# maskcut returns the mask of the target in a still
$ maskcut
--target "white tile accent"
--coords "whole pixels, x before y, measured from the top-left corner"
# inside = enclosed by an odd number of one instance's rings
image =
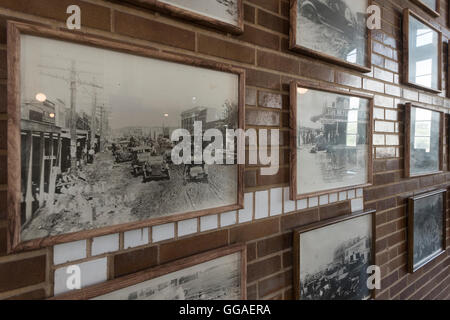
[[[149,242],[149,231],[148,227],[143,229],[138,229],[124,232],[124,249],[132,248],[148,244]]]
[[[178,236],[180,237],[192,234],[197,232],[198,230],[198,222],[197,218],[192,218],[194,219],[190,219],[181,221],[178,222]]]
[[[55,265],[62,264],[67,262],[86,258],[87,255],[86,250],[86,239],[78,241],[60,244],[54,246],[53,250],[53,260]]]
[[[239,223],[242,223],[252,221],[253,217],[253,193],[245,193],[244,196],[244,209],[239,210],[239,218],[238,216]]]
[[[339,192],[339,201],[343,201],[347,199],[347,192],[345,191],[341,191],[343,192]]]
[[[216,229],[218,228],[218,215],[216,214],[214,215],[204,216],[200,218],[200,229],[202,232],[205,231]]]
[[[298,210],[302,210],[307,208],[308,206],[307,199],[302,199],[297,201],[297,206]]]
[[[152,227],[152,242],[157,242],[174,238],[174,223],[167,223],[169,224],[165,224]]]
[[[266,189],[265,191],[261,191],[255,192],[255,219],[260,219],[268,217],[269,210],[268,205],[268,192]]]
[[[348,199],[354,199],[355,197],[355,190],[350,190],[346,193],[348,194]]]
[[[282,214],[282,210],[283,194],[282,195],[283,189],[281,188],[275,188],[270,190],[270,216],[274,216]]]
[[[361,198],[359,197],[363,197],[363,190],[362,188],[358,188],[356,191],[356,197]]]
[[[362,198],[357,198],[352,200],[351,201],[351,211],[353,212],[362,211],[364,209],[364,205],[363,200]]]
[[[318,206],[318,197],[311,197],[313,198],[308,198],[308,206],[309,208]]]
[[[290,188],[288,187],[286,188],[284,188],[284,213],[287,213],[295,211],[296,207],[295,206],[295,201],[290,200]]]
[[[334,203],[338,201],[338,195],[337,193],[333,193],[329,195],[329,203]]]
[[[232,211],[230,212],[222,213],[220,216],[220,223],[221,227],[224,227],[236,224],[237,220],[236,215],[236,211]]]
[[[80,269],[81,283],[81,288],[91,285],[106,281],[107,279],[107,258],[105,257],[103,258],[89,261],[78,264]],[[74,273],[67,274],[67,269],[71,266],[60,268],[55,270],[54,277],[54,294],[57,295],[66,292],[70,291],[67,287],[67,279]]]
[[[394,133],[395,131],[394,122],[379,121],[375,121],[375,132],[385,132]]]
[[[115,234],[107,235],[93,238],[92,243],[92,255],[98,255],[109,252],[118,251],[119,247],[119,234],[117,233]]]
[[[328,195],[322,195],[321,197],[320,195],[319,201],[320,205],[324,205],[328,204]]]

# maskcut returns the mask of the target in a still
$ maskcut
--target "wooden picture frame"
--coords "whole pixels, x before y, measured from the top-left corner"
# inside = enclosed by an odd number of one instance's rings
[[[158,225],[171,222],[213,214],[243,209],[243,179],[244,165],[237,164],[236,190],[237,198],[235,204],[172,215],[165,217],[158,217],[145,220],[103,227],[96,229],[80,231],[24,241],[21,240],[21,136],[20,55],[20,47],[21,35],[40,37],[47,39],[64,41],[70,43],[85,45],[89,47],[98,48],[132,55],[137,57],[154,59],[156,61],[170,62],[207,70],[219,71],[228,74],[237,76],[238,82],[236,87],[238,91],[237,110],[237,126],[245,130],[244,114],[245,96],[245,70],[228,65],[216,63],[182,55],[177,55],[164,52],[123,42],[101,38],[85,34],[62,31],[38,25],[9,21],[7,26],[8,76],[8,160],[8,189],[7,193],[8,209],[8,241],[7,245],[9,253],[46,247],[61,243],[85,239],[109,234]]]
[[[293,247],[294,285],[293,283],[295,298],[297,300],[301,300],[301,287],[300,285],[301,281],[300,272],[301,264],[300,257],[301,259],[300,247],[301,235],[308,232],[318,230],[329,227],[336,226],[341,223],[345,223],[355,219],[365,217],[370,215],[371,227],[370,225],[371,233],[370,243],[371,247],[370,258],[371,262],[365,262],[369,265],[376,265],[376,225],[376,210],[369,210],[367,211],[362,211],[314,223],[294,230],[293,242],[294,241]],[[370,296],[373,300],[375,298],[375,289],[370,290]],[[332,237],[334,233],[330,233],[329,236]],[[319,241],[315,245],[320,246]]]
[[[445,114],[442,112],[422,107],[407,103],[405,106],[405,170],[405,176],[406,178],[427,176],[437,174],[443,172],[444,156],[443,152],[444,144],[444,134]],[[439,154],[438,158],[439,162],[438,166],[439,170],[433,171],[426,173],[412,174],[411,171],[411,108],[416,108],[425,110],[440,114],[439,137]]]
[[[429,91],[435,93],[440,93],[442,90],[442,57],[443,53],[442,36],[442,32],[440,31],[427,21],[416,13],[407,8],[403,9],[403,61],[404,65],[403,72],[403,83],[410,86],[415,88]],[[409,29],[410,17],[412,17],[432,30],[437,33],[438,37],[437,53],[438,57],[437,66],[438,66],[437,83],[437,88],[428,87],[423,85],[411,82],[409,78],[410,72],[409,67],[410,69],[409,53],[411,49],[409,46]]]
[[[237,24],[235,25],[209,16],[205,14],[198,13],[189,9],[185,9],[169,3],[158,0],[125,0],[121,1],[117,0],[109,0],[116,2],[126,2],[138,6],[155,10],[174,17],[179,18],[222,31],[234,34],[242,34],[244,31],[244,9],[243,0],[237,0]]]
[[[431,8],[425,3],[421,0],[411,0],[411,1],[422,9],[429,14],[434,17],[439,17],[440,15],[440,0],[434,0],[436,4],[436,10],[435,10]]]
[[[297,25],[298,15],[297,11],[299,0],[290,0],[290,27],[289,46],[290,50],[309,56],[315,59],[323,60],[327,62],[356,70],[360,72],[367,73],[371,72],[372,63],[371,56],[372,49],[371,34],[371,30],[367,28],[364,21],[364,27],[366,40],[365,47],[365,65],[346,61],[344,59],[338,58],[328,53],[321,52],[297,43]],[[367,6],[371,6],[371,0],[367,0]],[[317,17],[317,13],[315,13],[316,20],[321,21]],[[316,12],[318,12],[320,8],[315,8]],[[343,35],[349,31],[342,31]],[[358,22],[357,18],[355,18],[355,22]],[[314,4],[310,3],[313,7]]]
[[[417,271],[438,257],[446,252],[446,241],[447,231],[446,233],[447,225],[446,221],[447,211],[447,201],[448,203],[447,195],[448,193],[446,189],[441,189],[414,196],[409,198],[408,201],[408,260],[408,269],[409,273],[413,273]],[[443,201],[442,206],[442,245],[441,249],[434,252],[415,264],[414,261],[414,254],[415,250],[414,246],[415,238],[415,230],[414,226],[415,222],[415,217],[414,210],[415,212],[416,203],[421,200],[435,196],[439,195],[442,194]],[[431,212],[428,210],[426,210],[426,215],[431,217]]]
[[[48,300],[86,300],[98,297],[151,280],[192,267],[220,258],[235,254],[240,252],[240,278],[241,300],[246,300],[247,293],[246,284],[247,279],[246,244],[236,244],[228,247],[221,248],[210,251],[172,262],[132,274],[118,278],[99,284],[90,286],[77,290],[58,295]]]
[[[290,196],[291,200],[299,200],[311,197],[332,193],[371,186],[373,182],[373,145],[372,141],[373,137],[372,133],[373,121],[373,110],[374,100],[373,96],[366,95],[362,93],[347,92],[339,89],[339,87],[330,85],[324,85],[318,86],[314,82],[303,81],[292,81],[290,85],[290,146],[291,150],[297,150],[297,122],[298,118],[297,111],[298,105],[297,107],[298,88],[320,91],[344,96],[361,98],[369,100],[368,108],[367,131],[367,142],[368,146],[367,163],[367,183],[328,189],[320,191],[310,192],[302,194],[298,194],[297,167],[297,152],[291,152],[290,161]]]

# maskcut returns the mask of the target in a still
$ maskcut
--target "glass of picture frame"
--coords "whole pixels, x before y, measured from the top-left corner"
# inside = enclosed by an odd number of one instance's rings
[[[371,0],[357,0],[349,2],[343,1],[323,1],[291,0],[290,19],[291,19],[290,38],[290,49],[310,56],[316,58],[321,59],[360,71],[360,72],[371,72],[371,31],[366,25],[367,9]]]
[[[436,93],[440,93],[442,89],[442,32],[437,29],[423,18],[409,9],[404,9],[403,18],[403,46],[404,50],[403,55],[404,67],[404,71],[403,75],[405,84],[421,89],[427,90]]]
[[[439,17],[440,15],[440,0],[410,0],[417,5],[426,12],[435,17]]]
[[[8,81],[11,86],[8,96],[8,165],[9,251],[20,251],[119,232],[207,215],[238,210],[243,207],[243,166],[236,163],[227,165],[198,163],[176,165],[171,162],[171,152],[175,146],[170,137],[175,130],[182,129],[193,135],[193,123],[198,119],[204,130],[215,127],[219,130],[244,128],[245,70],[190,57],[165,53],[125,43],[18,22],[8,22]]]
[[[441,172],[443,168],[443,155],[444,113],[412,105],[411,103],[405,104],[405,177],[414,177],[435,174]]]
[[[291,150],[291,200],[298,200],[309,197],[371,185],[373,177],[372,168],[372,121],[373,97],[362,94],[344,92],[335,87],[319,87],[306,81],[292,81],[290,90]]]
[[[442,189],[415,196],[409,198],[408,229],[408,260],[409,272],[413,273],[423,267],[430,262],[446,252],[446,227],[447,201],[447,189]]]
[[[360,212],[324,221],[300,228],[294,231],[294,284],[295,296],[297,300],[366,300],[374,297],[374,290],[370,290],[367,285],[368,274],[366,269],[375,263],[375,218],[376,212],[374,211]]]
[[[177,17],[220,30],[235,34],[242,34],[244,29],[243,16],[244,12],[243,7],[243,0],[161,0],[125,0],[123,1],[143,7],[146,7]]]
[[[67,292],[55,296],[50,300],[246,300],[246,244],[236,244],[210,251],[175,261],[149,269],[77,290]]]

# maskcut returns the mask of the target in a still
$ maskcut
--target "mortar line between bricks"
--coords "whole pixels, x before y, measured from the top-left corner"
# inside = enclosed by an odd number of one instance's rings
[[[9,255],[3,256],[0,257],[0,263],[7,263],[17,261],[24,260],[41,256],[46,255],[47,252],[46,249],[39,249],[41,250],[33,251],[29,251],[21,253],[14,253]]]
[[[4,300],[12,297],[31,292],[37,290],[42,289],[46,289],[46,288],[48,284],[45,282],[41,282],[41,283],[29,286],[11,290],[6,292],[0,293],[0,300]]]
[[[448,274],[442,281],[435,285],[434,289],[430,290],[432,291],[426,293],[422,298],[422,300],[430,300],[426,298],[433,292],[433,290],[437,288],[442,284],[448,282],[446,281],[450,280],[450,274]],[[447,270],[442,270],[442,272],[438,274],[440,275],[445,272],[447,272]],[[436,296],[443,292],[441,290],[441,292],[435,295]]]
[[[421,277],[409,285],[406,286],[405,289],[410,286],[410,285],[414,285],[414,290],[410,295],[406,296],[404,300],[406,300],[412,297],[416,294],[420,292],[419,291],[432,281],[438,276],[444,272],[448,271],[446,270],[442,270],[440,273],[436,274],[433,278],[429,279],[426,283],[421,286],[422,287],[416,288],[415,284],[418,281],[423,277],[427,275],[427,274],[422,275],[422,277]],[[398,297],[402,294],[401,293],[405,291],[404,289],[403,291],[402,291],[394,297]],[[422,300],[424,297],[425,296],[418,298],[418,300]],[[442,280],[445,281],[446,279]]]

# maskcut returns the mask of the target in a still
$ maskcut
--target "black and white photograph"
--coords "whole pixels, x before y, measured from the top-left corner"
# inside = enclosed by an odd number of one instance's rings
[[[368,134],[370,125],[370,103],[369,99],[323,91],[298,87],[296,99],[296,173],[297,195],[306,195],[355,186],[368,184],[369,180],[370,147]]]
[[[410,198],[409,203],[410,209],[409,224],[409,230],[408,235],[410,238],[410,270],[412,273],[432,260],[438,255],[445,252],[445,222],[447,194],[446,190],[439,190],[429,193]]]
[[[175,165],[172,160],[171,152],[178,142],[171,140],[172,133],[179,128],[190,134],[194,134],[194,122],[199,123],[203,131],[213,129],[225,135],[227,129],[236,129],[238,125],[240,74],[204,68],[62,41],[28,35],[21,35],[21,104],[21,164],[22,168],[21,195],[21,240],[28,240],[199,211],[238,205],[238,169],[235,152],[223,152],[227,164],[208,164],[204,161]]]
[[[407,137],[410,140],[405,142],[409,144],[409,156],[407,151],[406,157],[409,157],[409,176],[417,176],[439,172],[441,167],[441,113],[434,111],[413,106],[409,106],[410,119]],[[408,165],[406,167],[408,170]]]
[[[241,276],[241,254],[238,252],[202,263],[191,267],[174,272],[131,286],[118,290],[93,298],[93,300],[238,300],[242,299]]]
[[[336,60],[365,68],[370,68],[368,60],[368,31],[366,24],[368,0],[296,0],[297,5],[290,10],[298,10],[291,16],[296,17],[296,21],[291,21],[295,27],[295,35],[291,37],[291,48],[300,50],[304,48],[320,56],[330,57]]]
[[[157,0],[160,2],[168,4],[176,7],[194,12],[203,15],[207,16],[232,25],[238,26],[239,22],[239,0]]]
[[[367,269],[373,262],[373,244],[372,240],[373,220],[374,212],[369,212],[350,219],[334,223],[303,232],[296,231],[295,241],[296,251],[296,266],[300,269],[295,271],[298,275],[296,286],[298,291],[296,296],[301,300],[365,300],[371,298],[371,291],[367,285],[368,274]]]

